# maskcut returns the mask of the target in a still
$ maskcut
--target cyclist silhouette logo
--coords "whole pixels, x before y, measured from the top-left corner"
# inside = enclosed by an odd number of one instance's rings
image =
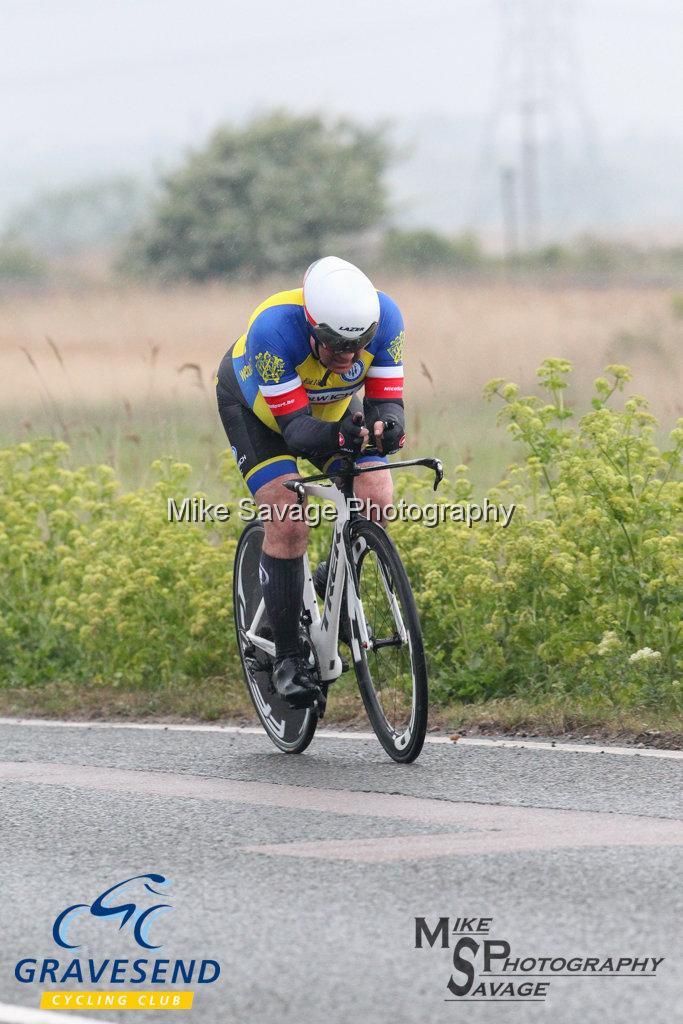
[[[119,930],[123,929],[129,922],[137,944],[147,949],[158,949],[161,945],[149,942],[149,931],[152,921],[172,908],[170,904],[160,903],[145,907],[129,898],[120,903],[120,898],[128,887],[137,881],[143,884],[137,888],[144,890],[140,899],[147,903],[144,893],[150,893],[158,896],[164,894],[152,886],[167,887],[171,881],[159,873],[150,873],[132,877],[116,884],[103,892],[91,904],[83,903],[71,905],[61,912],[55,920],[52,931],[54,941],[63,948],[72,949],[79,948],[77,944],[70,942],[68,933],[74,919],[87,913],[96,918],[120,919]]]

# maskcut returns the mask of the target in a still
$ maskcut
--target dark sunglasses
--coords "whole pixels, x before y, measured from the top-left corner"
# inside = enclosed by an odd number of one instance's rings
[[[311,328],[314,335],[320,343],[335,353],[352,353],[361,350],[371,342],[377,331],[378,324],[376,321],[356,339],[346,339],[326,324],[319,324]]]

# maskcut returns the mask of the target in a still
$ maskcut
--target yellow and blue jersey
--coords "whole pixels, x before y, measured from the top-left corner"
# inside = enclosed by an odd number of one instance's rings
[[[402,353],[404,338],[403,319],[396,302],[379,291],[380,317],[377,331],[372,341],[348,370],[340,375],[329,370],[314,356],[310,343],[311,333],[304,311],[303,290],[299,288],[273,294],[252,313],[246,332],[235,343],[231,351],[233,372],[245,404],[272,430],[279,432],[277,417],[305,408],[310,402],[313,417],[335,422],[341,419],[355,392],[364,386],[367,399],[401,399],[403,389],[403,372]]]

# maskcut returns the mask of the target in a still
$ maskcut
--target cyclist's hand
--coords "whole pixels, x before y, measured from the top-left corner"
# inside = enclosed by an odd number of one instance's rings
[[[375,444],[378,450],[383,454],[388,455],[397,451],[402,448],[405,442],[405,435],[402,426],[393,420],[381,421],[383,420],[376,420],[373,426],[373,432]]]
[[[338,447],[341,452],[351,455],[358,455],[367,443],[369,436],[368,430],[365,426],[362,412],[358,411],[352,414],[347,413],[338,424]]]

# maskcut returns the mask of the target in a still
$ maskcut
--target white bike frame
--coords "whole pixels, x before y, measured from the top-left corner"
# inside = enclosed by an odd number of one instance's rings
[[[350,566],[346,538],[352,513],[349,503],[352,494],[347,495],[334,483],[322,484],[318,482],[322,477],[287,482],[286,486],[297,493],[302,504],[306,495],[332,500],[336,508],[336,518],[330,556],[326,590],[321,617],[307,554],[304,555],[304,574],[303,607],[308,622],[309,634],[319,662],[321,682],[328,683],[338,678],[343,666],[338,654],[339,619],[345,585],[348,611],[351,627],[351,645],[354,662],[361,659],[361,649],[372,650],[373,642],[369,635],[361,600],[357,589],[355,569]],[[245,637],[257,648],[274,657],[275,643],[258,635],[258,629],[266,608],[262,598]],[[380,566],[383,585],[392,611],[397,632],[402,642],[406,643],[408,639],[399,604],[388,580]],[[386,468],[395,469],[413,466],[426,466],[435,472],[434,491],[444,477],[441,460],[430,458],[419,458],[391,464]],[[365,542],[361,537],[354,544],[354,559],[361,553]],[[372,467],[359,472],[370,472],[382,467]]]
[[[343,593],[346,586],[347,606],[352,626],[352,653],[355,661],[360,660],[361,648],[368,650],[372,646],[360,598],[356,590],[353,572],[350,568],[344,536],[345,527],[352,517],[347,498],[335,484],[322,484],[301,482],[301,488],[308,495],[334,501],[336,509],[336,518],[329,562],[327,585],[321,615],[307,554],[304,555],[303,608],[308,617],[310,638],[317,655],[322,682],[331,682],[339,677],[343,667],[338,652],[338,632]],[[253,645],[274,657],[275,643],[258,635],[258,629],[266,607],[262,598],[246,636]],[[383,574],[384,586],[393,611],[395,623],[402,641],[408,641],[398,602]],[[362,538],[355,543],[363,544]]]

